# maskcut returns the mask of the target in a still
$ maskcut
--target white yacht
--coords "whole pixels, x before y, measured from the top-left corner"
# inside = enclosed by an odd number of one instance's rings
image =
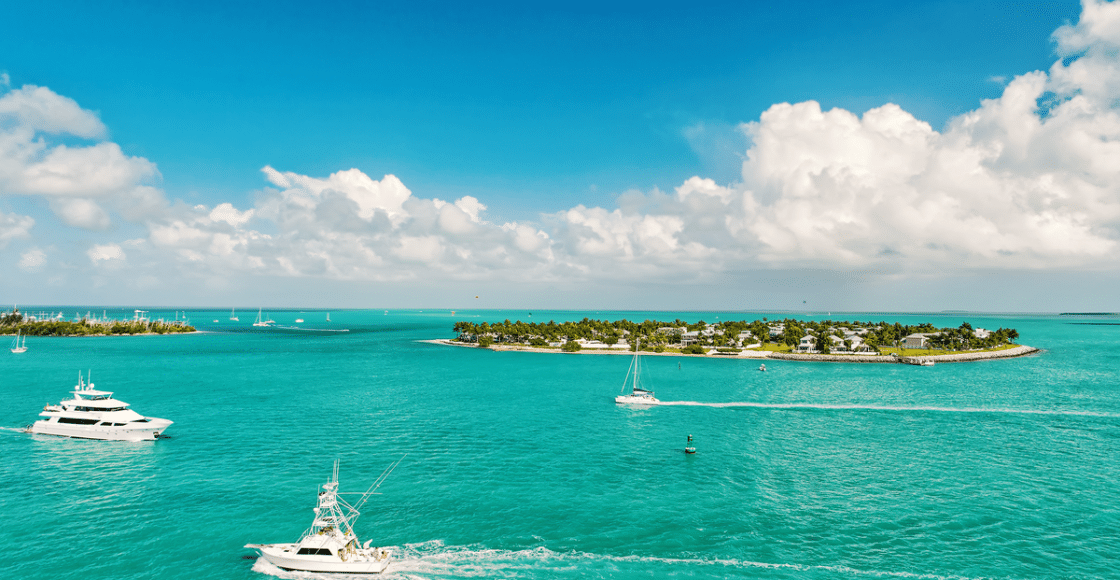
[[[383,572],[391,562],[391,551],[381,547],[371,547],[372,540],[367,540],[363,545],[353,531],[353,526],[360,515],[360,509],[369,498],[403,459],[403,457],[384,471],[365,493],[356,492],[360,497],[352,505],[341,497],[348,493],[338,491],[339,460],[335,461],[332,476],[328,482],[320,486],[318,494],[318,505],[314,509],[314,517],[311,527],[305,531],[299,541],[294,543],[262,544],[246,544],[246,548],[256,549],[266,561],[285,570],[324,573],[372,574]]]
[[[112,392],[96,390],[92,382],[85,382],[79,371],[79,383],[72,392],[74,398],[62,401],[57,405],[47,405],[39,415],[44,418],[27,427],[29,433],[56,435],[74,438],[105,440],[136,441],[157,439],[173,422],[169,420],[143,416],[128,408],[130,404],[114,399]]]
[[[659,403],[659,400],[654,397],[654,392],[648,389],[642,388],[640,380],[641,369],[640,350],[640,344],[636,344],[636,350],[622,388],[623,393],[615,398],[615,402],[619,404],[646,405],[653,405]],[[631,389],[630,394],[625,394],[627,387]]]
[[[235,322],[239,321],[239,317],[236,316],[235,312],[235,308],[231,308],[231,314],[229,320],[231,321],[235,321]]]
[[[26,340],[26,336],[24,336],[21,344],[20,339],[20,330],[17,330],[17,335],[13,341],[10,350],[13,353],[23,353],[27,351]]]

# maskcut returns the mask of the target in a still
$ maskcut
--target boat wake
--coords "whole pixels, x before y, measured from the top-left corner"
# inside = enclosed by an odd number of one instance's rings
[[[990,413],[1065,416],[1080,416],[1114,418],[1120,418],[1120,413],[1068,410],[1047,410],[1003,408],[922,406],[903,406],[858,404],[776,403],[740,402],[714,403],[691,401],[662,401],[655,403],[651,403],[650,406],[692,406],[722,408],[740,407],[766,409],[811,410],[846,410],[869,411],[904,412],[978,413]]]
[[[895,578],[911,580],[975,580],[969,577],[900,571],[863,570],[843,565],[813,565],[760,562],[738,559],[666,558],[645,556],[618,556],[576,552],[557,552],[541,547],[518,550],[489,549],[478,545],[464,546],[446,546],[438,540],[392,548],[396,555],[394,561],[384,573],[384,577],[409,580],[426,580],[477,577],[492,578],[567,578],[649,576],[678,575],[682,577],[757,577],[761,570],[783,571],[786,578],[816,578],[827,577],[847,579],[874,578]],[[369,578],[363,575],[320,574],[282,570],[260,558],[252,566],[253,571],[289,580],[320,580]]]
[[[12,427],[0,427],[0,431],[11,432],[26,433],[28,432],[26,427],[18,427],[20,428]]]

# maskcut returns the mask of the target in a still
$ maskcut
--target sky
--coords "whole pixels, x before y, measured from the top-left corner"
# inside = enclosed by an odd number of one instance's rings
[[[482,3],[5,3],[0,44],[0,303],[176,306],[881,311],[968,310],[1006,312],[1120,311],[1120,2],[940,2]]]

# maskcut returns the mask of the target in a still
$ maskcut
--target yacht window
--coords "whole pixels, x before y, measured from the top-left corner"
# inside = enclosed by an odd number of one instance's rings
[[[316,548],[301,548],[297,554],[300,555],[321,555],[328,556],[332,555],[331,550],[324,548],[314,549]]]
[[[136,423],[134,422],[145,423],[150,422],[150,419],[146,418],[142,418],[144,419],[140,419],[132,421],[130,422]]]
[[[125,410],[125,407],[117,407],[113,408],[101,407],[96,407],[78,406],[73,409],[77,411],[90,412],[109,412]]]
[[[72,424],[83,425],[93,425],[99,422],[95,419],[82,419],[74,418],[62,417],[58,419],[58,423]]]

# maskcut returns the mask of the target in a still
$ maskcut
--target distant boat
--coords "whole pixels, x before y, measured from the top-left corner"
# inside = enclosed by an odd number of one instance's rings
[[[24,336],[21,345],[20,338],[21,335],[20,330],[17,330],[17,335],[13,341],[11,345],[10,351],[13,353],[23,353],[27,351],[26,342],[26,336]]]
[[[253,326],[258,327],[267,327],[271,326],[276,323],[270,317],[266,320],[262,318],[262,314],[261,309],[259,309],[257,318],[253,324]]]
[[[298,318],[294,321],[297,323],[302,323],[305,321],[301,318]]]
[[[931,360],[924,360],[920,362],[920,366],[934,366],[935,362]]]
[[[660,402],[654,397],[654,392],[641,387],[640,376],[641,372],[640,349],[640,343],[635,343],[636,350],[622,388],[624,394],[627,387],[631,387],[631,393],[619,395],[615,398],[615,402],[619,404],[650,405],[656,404]]]
[[[330,318],[330,314],[329,311],[326,315],[326,322],[331,322]]]
[[[231,314],[229,320],[232,321],[239,321],[239,319],[235,314],[235,309],[231,309]]]
[[[761,364],[758,370],[761,371],[766,371],[766,369],[765,364]]]

